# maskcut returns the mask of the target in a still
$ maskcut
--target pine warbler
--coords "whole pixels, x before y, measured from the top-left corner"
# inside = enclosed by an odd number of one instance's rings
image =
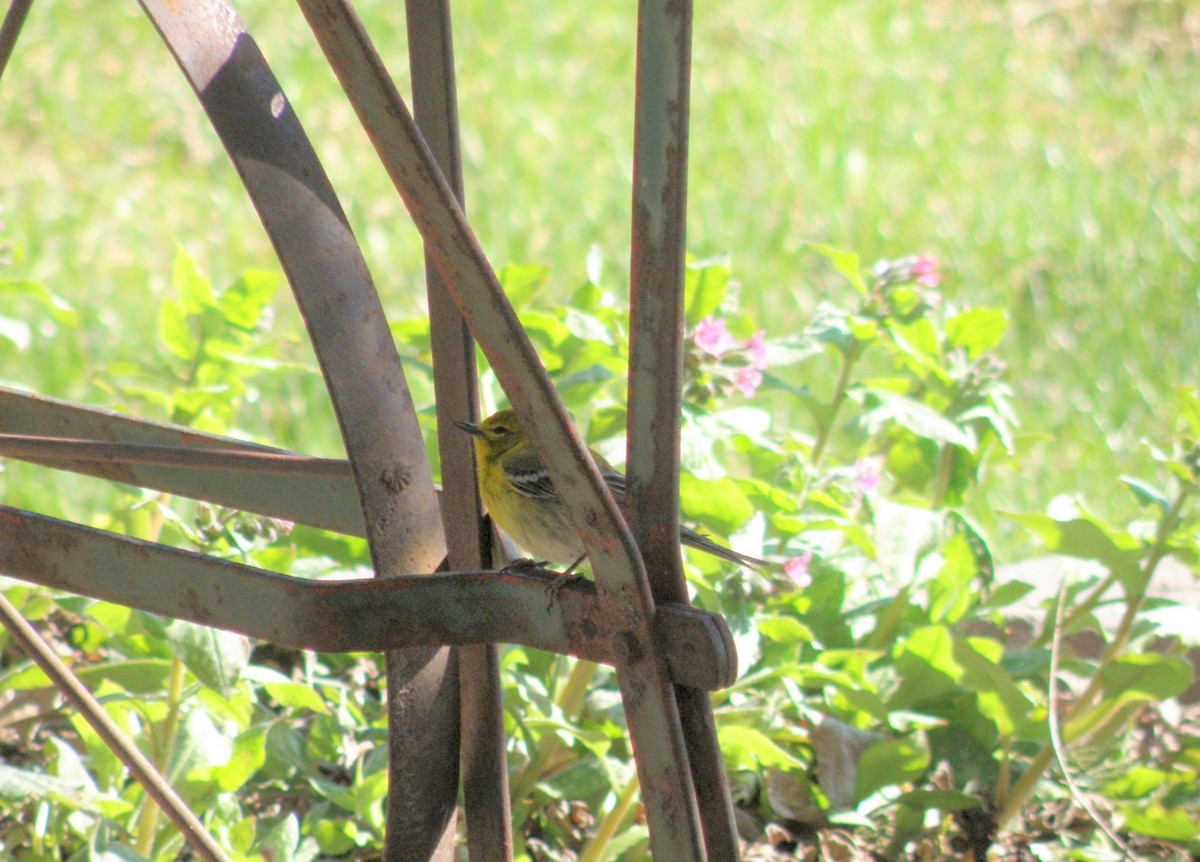
[[[534,445],[522,428],[514,411],[510,409],[497,412],[479,424],[456,421],[457,426],[474,437],[480,494],[494,522],[526,552],[543,561],[573,568],[586,556],[584,546],[571,522],[568,510],[556,493]],[[684,544],[725,560],[751,568],[766,565],[766,561],[744,555],[719,545],[691,529],[680,526],[680,541]],[[623,507],[626,487],[625,477],[594,451],[589,450],[618,506]]]

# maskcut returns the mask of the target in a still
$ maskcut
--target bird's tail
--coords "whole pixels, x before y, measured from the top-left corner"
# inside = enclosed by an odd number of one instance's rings
[[[681,526],[680,531],[682,543],[696,549],[732,563],[753,569],[759,569],[770,565],[769,561],[743,554],[718,544],[701,534],[689,528]]]

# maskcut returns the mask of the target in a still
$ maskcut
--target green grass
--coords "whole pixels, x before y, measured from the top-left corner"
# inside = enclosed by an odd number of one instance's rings
[[[1161,438],[1172,429],[1170,388],[1196,381],[1200,215],[1199,6],[1194,2],[934,4],[820,1],[804,4],[752,0],[737,4],[697,4],[694,49],[689,246],[697,255],[730,252],[747,304],[776,336],[804,324],[808,310],[837,283],[804,248],[812,240],[853,249],[866,259],[929,252],[944,261],[949,288],[964,302],[1003,305],[1014,319],[1007,350],[1026,431],[1020,472],[999,477],[996,505],[1039,507],[1054,494],[1079,489],[1104,510],[1124,505],[1108,498],[1114,473],[1138,463],[1131,453],[1142,436]],[[222,285],[245,268],[277,266],[252,210],[191,93],[147,21],[131,5],[42,0],[34,8],[0,90],[0,217],[23,252],[9,274],[39,279],[80,307],[84,323],[79,332],[39,335],[32,353],[0,352],[0,377],[48,394],[101,402],[89,374],[116,359],[154,360],[156,315],[179,243]],[[552,266],[553,296],[563,297],[583,278],[586,251],[598,244],[616,284],[627,275],[635,4],[524,3],[497,15],[494,4],[467,0],[454,5],[469,214],[493,263],[534,262]],[[281,79],[341,195],[391,315],[419,314],[423,301],[420,242],[294,6],[255,0],[239,6]],[[265,410],[244,420],[245,431],[322,455],[338,451],[335,428],[317,384],[299,374],[264,394]],[[360,11],[406,92],[406,53],[401,3],[361,3]],[[28,307],[0,295],[0,314],[19,315]],[[281,302],[280,327],[298,329],[298,316]]]

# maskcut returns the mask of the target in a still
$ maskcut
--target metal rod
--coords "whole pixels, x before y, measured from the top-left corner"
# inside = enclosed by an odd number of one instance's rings
[[[443,490],[440,499],[450,567],[458,570],[491,568],[491,538],[477,488],[472,441],[454,426],[454,420],[475,420],[479,415],[475,343],[430,254],[425,261]],[[467,848],[471,862],[510,862],[512,855],[512,832],[503,707],[498,651],[494,643],[459,647],[461,751],[461,776],[467,831]],[[450,1],[446,0],[406,0],[406,13],[414,118],[461,206],[465,206],[459,134]]]
[[[703,859],[703,840],[681,724],[665,657],[655,649],[655,606],[637,546],[583,443],[570,424],[561,401],[420,132],[350,4],[344,0],[299,0],[311,27],[419,230],[449,289],[536,446],[585,546],[596,578],[603,613],[598,622],[613,642],[618,678],[642,786],[656,789],[646,802],[653,850],[658,861]]]
[[[67,460],[212,469],[226,471],[318,478],[350,479],[352,475],[348,460],[326,459],[289,453],[210,449],[151,444],[143,444],[24,435],[0,434],[0,456],[30,461]]]
[[[541,572],[466,572],[396,576],[388,579],[308,580],[279,574],[0,505],[0,574],[139,609],[234,631],[285,646],[331,652],[371,651],[450,644],[513,643],[611,664],[615,661],[614,645],[597,622],[601,608],[593,584],[566,583],[551,605],[546,590],[560,576]],[[654,649],[664,654],[673,679],[699,688],[716,689],[732,683],[731,634],[721,617],[679,605],[664,605],[658,618]]]
[[[365,523],[353,477],[294,476],[276,472],[272,474],[138,463],[45,457],[29,459],[39,464],[138,487],[142,487],[355,536],[365,536]],[[15,435],[149,445],[191,449],[210,449],[280,455],[292,453],[178,426],[159,423],[11,389],[0,387],[0,432]],[[403,488],[397,494],[402,500],[410,493]]]
[[[679,422],[683,376],[686,229],[692,23],[692,0],[640,0],[638,21],[631,255],[631,327],[628,413],[628,517],[645,559],[655,602],[687,603],[690,599],[679,551]],[[734,814],[708,692],[677,686],[675,693],[687,746],[688,762],[699,808],[708,862],[736,862],[740,855]],[[643,780],[643,793],[648,796],[656,792]]]
[[[249,193],[289,280],[323,374],[355,478],[376,577],[385,578],[408,572],[432,572],[445,555],[440,513],[421,429],[382,305],[342,207],[296,115],[260,51],[227,0],[180,4],[174,0],[141,0],[189,80]],[[447,663],[389,655],[389,722],[401,721],[400,737],[411,750],[457,751],[456,709],[448,709],[442,681],[458,675]],[[388,828],[399,836],[394,842],[409,841],[408,858],[420,858],[419,841],[440,841],[445,830],[437,827],[454,809],[457,786],[457,757],[444,756],[404,775],[405,792],[420,805],[389,805]]]
[[[116,725],[93,695],[48,646],[4,595],[0,593],[0,620],[13,638],[46,674],[66,699],[92,727],[100,738],[125,766],[151,799],[176,827],[197,855],[208,862],[231,862],[229,858],[195,815],[136,746]]]
[[[2,25],[0,25],[0,80],[2,80],[4,72],[15,48],[16,43],[28,13],[32,5],[32,0],[11,0]]]

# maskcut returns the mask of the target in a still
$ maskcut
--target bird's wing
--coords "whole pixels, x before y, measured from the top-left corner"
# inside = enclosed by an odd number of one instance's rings
[[[540,499],[557,499],[558,496],[535,450],[529,448],[505,458],[503,465],[506,477],[517,491],[527,496]]]

